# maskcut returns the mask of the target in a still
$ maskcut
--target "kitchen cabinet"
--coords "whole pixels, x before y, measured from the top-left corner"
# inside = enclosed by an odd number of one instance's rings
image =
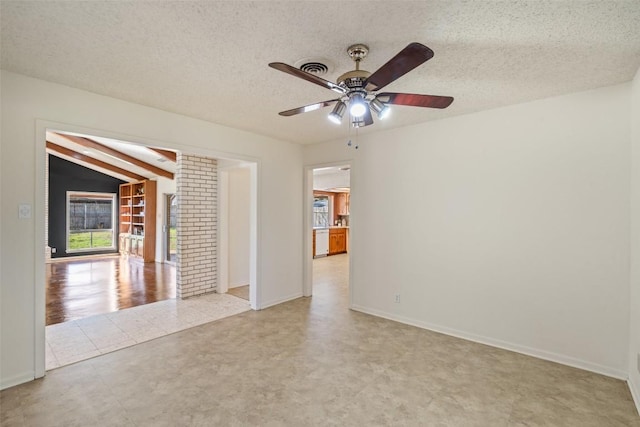
[[[349,215],[349,201],[350,193],[336,193],[334,197],[334,206],[335,214],[344,216],[345,215]]]
[[[346,228],[331,228],[329,231],[329,255],[332,255],[346,252],[346,232],[347,232]]]

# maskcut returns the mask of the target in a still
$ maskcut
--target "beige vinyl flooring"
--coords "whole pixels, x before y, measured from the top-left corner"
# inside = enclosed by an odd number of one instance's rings
[[[347,298],[347,255],[314,260],[314,297],[301,298],[260,311],[248,311],[51,371],[42,379],[1,391],[1,426],[444,426],[640,426],[640,421],[627,387],[623,381],[378,318],[349,310]]]

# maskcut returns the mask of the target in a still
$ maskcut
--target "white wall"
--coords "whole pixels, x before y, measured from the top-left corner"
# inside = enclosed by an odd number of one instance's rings
[[[342,141],[305,147],[305,165],[328,163],[352,154],[351,233],[353,307],[363,311],[623,378],[627,376],[629,315],[629,183],[630,178],[629,83],[366,135],[359,136],[359,150],[348,149]],[[401,303],[393,303],[395,293],[401,294]]]
[[[235,158],[258,162],[257,275],[257,300],[260,308],[302,295],[302,150],[300,146],[186,117],[3,71],[1,76],[2,152],[0,176],[2,198],[0,212],[2,267],[0,278],[0,387],[4,388],[44,374],[44,129],[48,126],[57,130],[82,132],[220,158]],[[18,206],[21,202],[30,204],[34,207],[32,219],[18,219]]]
[[[229,247],[228,258],[228,272],[229,288],[250,284],[250,214],[250,172],[248,168],[236,168],[228,170],[228,243]]]
[[[339,171],[341,172],[329,173],[324,173],[314,174],[314,189],[322,189],[339,188],[350,187],[350,173],[347,171]]]
[[[631,158],[632,164],[631,187],[631,250],[630,305],[629,352],[629,385],[636,403],[636,407],[640,410],[640,369],[638,360],[640,353],[640,70],[638,70],[632,84],[631,93]]]

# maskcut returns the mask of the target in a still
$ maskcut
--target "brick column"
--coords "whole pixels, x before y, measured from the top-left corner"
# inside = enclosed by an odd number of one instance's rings
[[[217,286],[217,178],[217,160],[209,158],[178,153],[176,178],[178,202],[177,217],[177,297],[182,299],[197,295],[214,292]]]

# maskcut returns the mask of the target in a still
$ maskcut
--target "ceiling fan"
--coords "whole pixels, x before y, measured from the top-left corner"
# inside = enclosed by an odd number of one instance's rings
[[[332,122],[340,124],[347,108],[351,117],[351,122],[354,127],[361,127],[373,124],[371,109],[375,112],[379,119],[384,119],[390,111],[389,105],[400,105],[443,109],[449,106],[453,101],[453,97],[402,93],[387,92],[377,93],[384,87],[433,57],[434,53],[431,49],[417,42],[412,42],[395,56],[373,73],[360,69],[360,62],[367,56],[369,49],[366,45],[356,44],[349,47],[346,51],[355,62],[356,66],[355,70],[344,73],[334,83],[284,63],[278,62],[269,63],[270,67],[316,84],[339,93],[340,97],[335,99],[324,101],[280,112],[281,116],[292,116],[335,104],[333,111],[329,114],[329,118]]]

